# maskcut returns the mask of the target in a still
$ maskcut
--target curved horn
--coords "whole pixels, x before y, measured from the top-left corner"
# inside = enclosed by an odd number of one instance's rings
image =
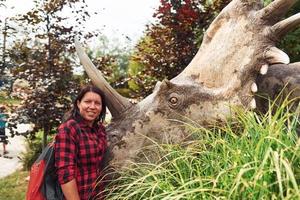
[[[261,14],[262,18],[269,19],[269,18],[273,18],[274,20],[274,16],[277,16],[279,18],[286,14],[289,9],[296,3],[296,0],[276,0],[272,2],[267,6],[265,8],[261,10]]]
[[[283,37],[287,33],[297,28],[300,24],[300,13],[297,14],[292,16],[273,25],[272,30],[277,37],[279,38]]]
[[[112,88],[109,84],[104,78],[101,72],[96,68],[87,55],[84,51],[78,40],[75,37],[75,47],[80,60],[86,72],[93,83],[103,91],[106,97],[108,109],[109,109],[113,117],[117,117],[126,110],[130,107],[132,106],[132,105],[128,99],[122,96]]]

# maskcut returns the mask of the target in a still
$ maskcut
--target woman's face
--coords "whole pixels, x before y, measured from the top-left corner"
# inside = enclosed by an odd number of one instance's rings
[[[87,92],[80,101],[77,101],[77,105],[79,109],[80,113],[83,118],[89,122],[89,125],[92,125],[95,120],[100,114],[102,110],[102,101],[101,96],[96,93],[92,92]]]

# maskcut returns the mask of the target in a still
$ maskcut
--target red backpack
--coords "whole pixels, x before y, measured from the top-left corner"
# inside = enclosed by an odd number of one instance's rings
[[[54,141],[44,148],[44,149],[38,158],[34,163],[31,168],[30,174],[30,178],[26,195],[26,200],[63,200],[64,198],[60,185],[58,182],[56,173],[54,155]]]

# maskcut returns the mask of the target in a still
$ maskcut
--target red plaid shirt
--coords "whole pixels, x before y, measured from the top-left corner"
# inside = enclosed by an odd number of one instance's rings
[[[99,192],[99,186],[95,191],[95,184],[100,174],[101,163],[103,160],[104,153],[107,146],[106,135],[105,130],[102,124],[96,125],[89,127],[83,118],[79,117],[75,119],[71,119],[61,125],[58,130],[55,140],[55,164],[57,171],[59,184],[64,184],[75,178],[81,200],[85,200],[95,198],[95,195]]]

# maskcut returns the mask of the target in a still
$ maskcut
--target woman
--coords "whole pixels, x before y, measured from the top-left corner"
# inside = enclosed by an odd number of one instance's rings
[[[94,86],[88,86],[81,90],[81,91],[75,100],[70,115],[64,123],[60,125],[55,140],[55,165],[57,169],[58,180],[61,185],[62,190],[66,199],[75,200],[98,199],[96,195],[100,192],[101,188],[97,182],[97,177],[99,177],[104,155],[107,145],[105,129],[102,123],[105,117],[106,109],[105,99],[104,95],[100,89]]]

